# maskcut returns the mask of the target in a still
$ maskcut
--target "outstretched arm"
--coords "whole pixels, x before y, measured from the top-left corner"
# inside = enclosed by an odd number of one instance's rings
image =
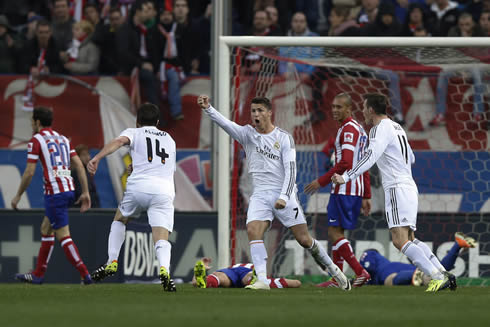
[[[93,175],[96,173],[99,161],[106,156],[116,151],[120,148],[125,145],[129,145],[130,144],[130,140],[128,137],[124,136],[119,136],[104,146],[104,148],[95,156],[89,162],[87,166],[88,171]]]
[[[209,97],[205,95],[199,95],[197,102],[198,104],[211,119],[215,122],[228,134],[234,139],[243,145],[246,139],[246,128],[231,121],[225,117],[209,104]]]

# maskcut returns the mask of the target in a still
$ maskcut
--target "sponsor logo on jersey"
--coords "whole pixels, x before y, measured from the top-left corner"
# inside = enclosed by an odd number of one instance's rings
[[[268,158],[275,160],[279,160],[280,158],[279,156],[266,151],[258,147],[256,147],[256,151],[261,154],[267,157]]]
[[[280,145],[278,141],[277,140],[274,144],[274,148],[278,150],[280,149]]]
[[[349,132],[345,132],[344,135],[344,142],[348,142],[352,143],[354,139],[354,134]]]

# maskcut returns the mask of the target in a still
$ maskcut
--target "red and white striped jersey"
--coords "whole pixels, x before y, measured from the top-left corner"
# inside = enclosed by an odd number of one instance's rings
[[[332,176],[337,172],[340,176],[346,171],[352,169],[364,154],[366,144],[368,139],[366,133],[361,125],[351,117],[343,121],[342,125],[338,130],[335,141],[335,165],[325,174],[318,179],[321,186],[325,186],[331,182]],[[354,180],[342,185],[332,185],[331,193],[336,194],[358,196],[365,198],[371,198],[369,171]]]
[[[44,128],[34,135],[28,144],[28,151],[27,162],[36,164],[39,159],[41,163],[43,171],[44,191],[45,195],[51,195],[69,191],[74,191],[75,189],[70,169],[70,159],[77,154],[71,147],[70,141],[64,136],[55,131],[50,128]]]

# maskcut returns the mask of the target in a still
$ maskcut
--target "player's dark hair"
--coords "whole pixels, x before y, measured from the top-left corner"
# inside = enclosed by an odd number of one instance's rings
[[[273,109],[272,108],[272,105],[270,100],[268,98],[264,97],[256,97],[252,99],[251,104],[260,104],[267,108],[269,110]]]
[[[40,106],[35,108],[34,108],[32,117],[34,121],[38,121],[39,120],[41,125],[44,127],[49,127],[52,125],[53,117],[53,112],[51,108],[49,108]]]
[[[367,101],[366,104],[369,109],[370,106],[374,110],[376,114],[381,115],[386,115],[387,101],[386,97],[384,95],[376,93],[365,94],[364,99]]]
[[[160,114],[159,109],[156,105],[150,103],[146,103],[142,105],[138,108],[137,115],[137,122],[142,126],[156,126],[158,122]]]

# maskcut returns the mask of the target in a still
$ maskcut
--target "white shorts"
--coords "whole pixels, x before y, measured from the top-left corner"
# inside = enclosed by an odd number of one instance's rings
[[[174,211],[173,198],[164,194],[152,194],[137,192],[125,192],[123,198],[118,207],[121,213],[125,217],[137,218],[142,211],[147,211],[149,225],[153,227],[162,227],[166,229],[171,233],[173,229],[174,217]]]
[[[250,199],[247,215],[247,224],[252,221],[272,221],[275,217],[287,228],[300,224],[306,224],[305,216],[302,209],[297,200],[296,193],[292,194],[291,198],[287,203],[285,208],[281,209],[274,209],[275,202],[279,199],[280,193],[269,191],[263,191],[265,192],[254,193]]]
[[[394,188],[385,189],[385,209],[386,217],[389,229],[396,227],[409,226],[414,232],[416,229],[418,202],[418,193],[416,188],[410,187],[396,187]]]

